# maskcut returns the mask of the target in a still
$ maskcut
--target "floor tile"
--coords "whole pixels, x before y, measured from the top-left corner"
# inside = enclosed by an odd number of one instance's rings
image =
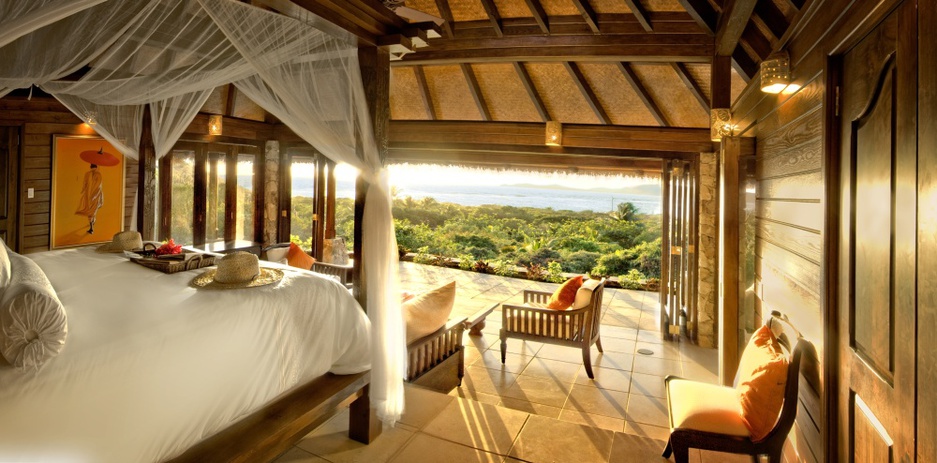
[[[485,393],[498,395],[512,385],[516,380],[517,374],[497,369],[493,369],[487,368],[483,365],[476,365],[465,368],[465,373],[462,384],[461,389],[469,389]]]
[[[328,463],[328,461],[320,457],[316,456],[297,447],[293,447],[281,455],[272,462],[274,463]]]
[[[671,360],[682,360],[681,352],[678,346],[671,343],[659,344],[644,342],[635,342],[635,352],[640,349],[645,349],[650,351],[653,353],[647,355],[643,354],[637,354],[657,358],[661,358]]]
[[[337,415],[302,439],[296,446],[305,451],[326,459],[331,462],[336,463],[378,461],[387,461],[402,448],[409,439],[413,436],[415,432],[399,427],[385,427],[379,437],[370,444],[366,445],[348,438],[348,414],[347,410]]]
[[[559,420],[609,430],[619,432],[623,430],[624,420],[606,416],[586,413],[571,409],[563,409],[559,416]]]
[[[632,373],[631,376],[632,377],[630,393],[663,398],[666,397],[666,391],[664,383],[664,379],[662,376],[650,375],[639,373]]]
[[[516,382],[501,394],[504,397],[509,397],[557,407],[563,407],[573,383],[565,383],[550,379],[520,375]]]
[[[577,363],[582,364],[582,351],[578,348],[558,345],[546,344],[540,350],[537,355],[538,358],[557,360],[572,363]]]
[[[409,463],[413,462],[440,463],[492,463],[501,462],[503,457],[499,455],[451,442],[421,433],[418,433],[390,462],[397,463]]]
[[[634,435],[625,433],[615,433],[609,463],[635,463],[668,462],[672,461],[661,456],[666,444],[664,441]]]
[[[502,364],[500,351],[496,349],[492,349],[482,353],[481,358],[473,366],[483,366],[490,369],[494,369],[512,373],[518,374],[526,368],[533,357],[521,354],[512,354],[508,353],[505,358],[505,362]]]
[[[625,425],[624,432],[630,434],[665,441],[669,439],[670,432],[669,428],[630,421],[625,421]]]
[[[683,366],[682,362],[674,360],[669,360],[651,357],[640,356],[634,359],[634,365],[633,372],[638,373],[653,375],[664,377],[670,375],[683,376]]]
[[[603,348],[606,352],[616,352],[632,354],[635,351],[636,341],[621,338],[617,338],[609,336],[602,336],[601,340]]]
[[[400,423],[418,429],[422,428],[438,415],[439,412],[455,399],[445,394],[418,387],[420,386],[405,385],[405,411],[400,419]]]
[[[701,463],[751,463],[751,456],[745,455],[733,454],[700,450],[700,459]]]
[[[573,388],[570,393],[568,400],[564,408],[581,412],[606,416],[622,419],[627,419],[628,394],[623,392],[601,389],[590,386],[586,386],[577,384]]]
[[[605,353],[594,353],[592,360],[592,365],[606,368],[610,368],[622,370],[631,370],[634,360],[634,355],[617,352],[610,352],[606,351]]]
[[[606,462],[611,450],[614,433],[610,431],[532,415],[528,421],[510,452],[510,456],[533,463],[572,462]]]
[[[445,408],[440,414],[423,429],[423,433],[460,444],[499,454],[506,455],[530,414],[470,400],[458,399]]]
[[[556,407],[520,399],[504,396],[498,405],[504,407],[537,415],[557,419],[560,415],[562,410],[560,407]]]
[[[586,385],[595,387],[623,392],[629,392],[630,388],[632,374],[626,370],[597,367],[593,367],[594,379],[589,378],[585,369],[581,369],[575,380],[576,384]]]
[[[497,395],[480,392],[469,389],[456,388],[449,392],[448,396],[473,400],[482,403],[493,405],[498,405],[501,401],[501,396]]]
[[[620,327],[612,326],[606,326],[603,324],[600,330],[602,335],[612,337],[633,340],[637,339],[638,329]]]
[[[630,421],[664,427],[668,426],[668,411],[665,403],[666,399],[635,394],[631,394],[627,408],[628,420]]]
[[[660,344],[664,343],[658,330],[656,326],[651,329],[647,330],[642,329],[637,332],[637,341],[650,343],[653,344]]]
[[[582,367],[581,363],[571,363],[548,359],[534,358],[522,372],[521,374],[525,376],[532,376],[550,379],[561,382],[570,383],[576,379]]]

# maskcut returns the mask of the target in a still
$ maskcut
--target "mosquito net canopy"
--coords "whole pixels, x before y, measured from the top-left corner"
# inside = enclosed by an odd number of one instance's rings
[[[6,0],[0,3],[0,95],[35,85],[54,96],[80,118],[96,120],[95,130],[126,155],[137,159],[144,109],[149,104],[156,155],[161,157],[168,153],[216,86],[231,83],[328,158],[357,167],[369,186],[363,221],[363,264],[367,286],[368,313],[372,323],[372,401],[383,421],[396,422],[403,409],[403,378],[406,360],[402,319],[400,312],[395,243],[388,182],[373,135],[359,67],[356,41],[352,36],[311,14],[301,18],[291,18],[231,0]]]

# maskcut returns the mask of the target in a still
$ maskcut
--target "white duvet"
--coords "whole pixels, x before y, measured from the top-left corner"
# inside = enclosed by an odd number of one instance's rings
[[[169,275],[131,263],[119,254],[100,254],[87,247],[28,255],[44,270],[68,312],[68,338],[63,352],[37,370],[15,370],[0,359],[0,462],[145,462],[169,459],[294,387],[324,373],[349,374],[369,369],[369,321],[347,290],[334,280],[275,264],[262,263],[285,270],[285,278],[276,285],[238,290],[197,290],[187,285],[202,269]]]

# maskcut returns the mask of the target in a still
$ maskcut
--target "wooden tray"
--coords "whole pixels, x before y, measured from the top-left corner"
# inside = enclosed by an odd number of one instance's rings
[[[214,265],[215,256],[198,253],[188,253],[183,259],[167,259],[146,257],[136,258],[130,258],[131,261],[143,266],[169,274],[185,271],[193,270]]]

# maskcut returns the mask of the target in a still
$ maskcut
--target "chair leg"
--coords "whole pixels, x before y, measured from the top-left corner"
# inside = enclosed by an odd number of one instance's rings
[[[594,379],[594,375],[591,363],[591,351],[589,345],[582,346],[583,361],[587,374],[590,379]]]
[[[669,458],[673,452],[673,450],[669,438],[662,454],[663,459],[664,458]]]
[[[604,352],[601,341],[601,337],[600,336],[596,338],[596,343],[595,343],[597,348],[600,353],[604,353]]]
[[[684,446],[675,446],[672,448],[673,452],[674,462],[677,463],[689,463],[689,448]]]
[[[506,338],[502,338],[500,343],[501,357],[502,364],[504,364],[506,360]]]

